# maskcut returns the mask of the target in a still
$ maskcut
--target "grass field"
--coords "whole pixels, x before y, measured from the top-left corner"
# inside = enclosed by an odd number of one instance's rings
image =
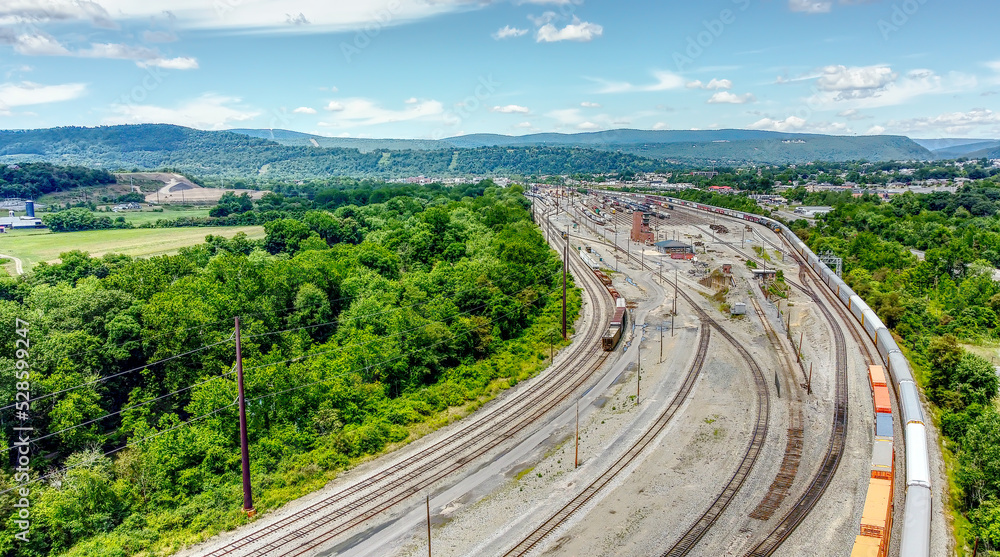
[[[231,237],[241,231],[254,239],[264,238],[264,229],[260,226],[242,227],[207,227],[119,230],[107,230],[59,233],[53,233],[47,230],[18,231],[0,235],[0,253],[20,258],[26,271],[40,262],[56,262],[61,253],[76,250],[88,252],[93,256],[101,256],[107,253],[116,253],[144,257],[176,253],[179,248],[203,243],[206,235]],[[5,268],[12,274],[14,264],[5,264]],[[152,213],[159,215],[166,213]]]
[[[138,225],[148,222],[154,222],[161,219],[171,220],[182,217],[208,217],[210,208],[206,207],[200,208],[175,208],[165,207],[162,212],[145,211],[141,212],[105,213],[94,213],[99,216],[108,216],[113,219],[119,216],[123,216],[127,222]]]

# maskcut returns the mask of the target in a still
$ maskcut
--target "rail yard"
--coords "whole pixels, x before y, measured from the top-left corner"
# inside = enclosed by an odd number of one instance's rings
[[[932,495],[944,485],[934,429],[924,422],[920,399],[904,358],[875,314],[800,242],[771,220],[673,199],[606,192],[568,195],[560,189],[530,191],[538,224],[583,291],[583,310],[571,343],[542,374],[513,388],[469,417],[390,454],[345,473],[325,489],[227,535],[219,536],[180,555],[448,555],[866,555],[945,556],[948,550],[940,496]]]

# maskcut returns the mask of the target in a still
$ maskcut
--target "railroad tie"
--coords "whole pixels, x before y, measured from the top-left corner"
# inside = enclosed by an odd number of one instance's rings
[[[796,476],[801,458],[803,446],[803,428],[789,428],[785,454],[778,474],[769,489],[768,493],[749,516],[755,519],[765,521],[771,518],[788,494]]]

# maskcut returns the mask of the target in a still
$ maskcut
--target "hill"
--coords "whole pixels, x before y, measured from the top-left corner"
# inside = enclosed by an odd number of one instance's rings
[[[667,170],[674,164],[804,163],[814,161],[890,160],[933,159],[931,152],[905,137],[885,136],[854,137],[780,133],[749,130],[669,131],[619,130],[582,134],[539,134],[526,136],[478,135],[457,137],[442,141],[335,139],[279,130],[204,131],[170,125],[147,124],[90,128],[74,127],[0,132],[0,163],[55,162],[65,165],[80,165],[115,171],[171,170],[203,176],[280,179],[343,176],[396,179],[412,176],[515,175]],[[275,141],[255,136],[274,133]]]
[[[229,131],[254,137],[273,141],[282,145],[293,146],[357,149],[362,153],[366,153],[378,150],[426,150],[445,149],[453,147],[450,143],[432,140],[337,138],[279,129],[234,129]]]
[[[927,159],[933,158],[931,152],[908,138],[900,136],[835,136],[732,129],[714,130],[635,130],[624,129],[589,133],[571,134],[550,133],[515,136],[480,134],[455,137],[444,140],[458,147],[545,145],[554,146],[574,146],[621,151],[653,158],[692,163],[801,163],[819,160],[835,162],[859,160],[873,161]]]
[[[0,131],[0,162],[51,161],[122,171],[168,169],[203,176],[279,178],[283,179],[339,176],[397,178],[417,176],[560,174],[576,172],[593,173],[612,173],[627,170],[652,171],[664,168],[667,163],[625,153],[568,147],[529,146],[514,148],[486,147],[474,149],[404,150],[378,150],[363,152],[357,149],[291,146],[234,132],[203,131],[169,125],[145,124],[91,128],[70,127],[19,131]]]

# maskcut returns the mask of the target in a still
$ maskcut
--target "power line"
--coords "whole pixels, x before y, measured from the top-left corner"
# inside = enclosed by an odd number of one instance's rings
[[[232,333],[227,339],[210,345],[205,345],[187,352],[145,364],[108,376],[97,379],[75,386],[36,397],[32,401],[38,401],[100,383],[150,367],[164,363],[230,342],[233,338]],[[314,328],[336,324],[346,320],[359,320],[387,313],[400,311],[429,303],[434,299],[429,299],[406,306],[397,307],[348,318],[339,318],[332,321],[300,327],[250,335],[244,338],[250,339]],[[0,412],[14,408],[17,403],[13,403],[6,406],[0,407]],[[545,263],[535,266],[534,271],[543,267]],[[468,313],[484,306],[479,306],[463,313]],[[202,326],[195,326],[181,331],[186,331]],[[536,282],[528,287],[539,284]],[[99,349],[95,348],[87,352]]]
[[[35,402],[47,399],[57,395],[76,390],[88,386],[100,383],[153,366],[168,362],[177,359],[230,342],[232,339],[232,335],[230,338],[213,344],[203,346],[184,353],[175,355],[170,357],[127,370],[105,377],[94,380],[72,387],[46,394],[32,399],[31,402]],[[15,407],[16,403],[0,407],[0,411],[7,410]]]
[[[334,379],[363,371],[390,361],[422,351],[446,342],[446,340],[441,340],[428,347],[422,347],[380,362],[333,376],[319,381],[264,395],[248,401],[255,402],[297,390],[324,383]],[[138,440],[133,440],[118,448],[105,452],[102,456],[108,456],[194,423],[219,413],[235,405],[233,402],[210,412],[190,419],[174,426]],[[40,481],[77,468],[88,465],[90,463],[81,463],[70,467],[66,467],[22,483],[15,487],[0,491],[0,496],[15,490],[27,484],[35,483]],[[275,365],[286,362],[278,362],[257,366],[253,369]],[[549,295],[559,289],[554,288],[545,293]],[[322,353],[308,355],[297,359],[321,355]],[[503,313],[508,316],[514,309]],[[487,322],[497,321],[495,318]],[[521,304],[523,308],[528,304]],[[214,380],[218,377],[213,377],[210,381]],[[232,374],[232,371],[225,375]]]
[[[263,364],[248,368],[244,371],[249,371],[307,359],[318,356],[336,352],[342,352],[347,349],[368,346],[379,341],[383,341],[428,327],[433,324],[442,323],[455,319],[460,316],[485,308],[487,304],[482,304],[468,310],[456,314],[440,321],[428,321],[422,325],[386,336],[376,337],[366,342],[346,345],[323,351],[305,354],[285,360]],[[218,379],[231,375],[235,372],[232,370],[224,374],[215,376],[208,379],[143,402],[135,404],[73,426],[32,439],[34,443],[102,421],[107,418],[121,414],[128,410],[147,405],[190,390]],[[424,347],[400,355],[394,360],[428,348]],[[523,292],[539,283],[534,283],[522,289],[519,293]],[[34,400],[50,397],[60,393],[56,392]],[[87,385],[82,385],[60,392],[67,392]],[[10,447],[4,452],[8,452],[14,448]],[[445,341],[441,341],[431,346],[435,346]],[[231,338],[217,344],[228,342]],[[175,357],[180,357],[187,354],[183,354]],[[110,376],[104,380],[115,377]],[[94,381],[89,384],[100,382]],[[551,294],[552,290],[546,294]],[[368,369],[369,366],[361,370]]]
[[[136,441],[129,442],[122,446],[102,454],[102,456],[109,456],[116,453],[131,447],[193,423],[219,413],[228,408],[236,404],[232,403],[205,414],[192,418],[186,421]],[[25,482],[20,483],[15,487],[0,491],[0,496],[18,489],[27,484],[35,483],[41,480],[90,464],[87,462],[57,470]]]

